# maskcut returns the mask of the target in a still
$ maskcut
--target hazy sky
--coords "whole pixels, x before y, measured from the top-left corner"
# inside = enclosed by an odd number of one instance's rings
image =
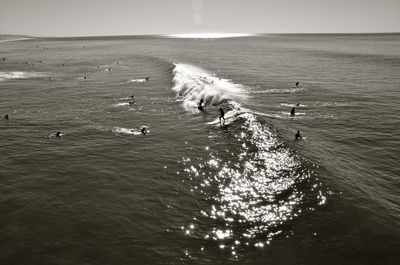
[[[63,36],[108,35],[161,34],[209,32],[234,33],[272,33],[333,32],[400,32],[400,0],[0,0],[0,34],[24,34],[38,36]]]

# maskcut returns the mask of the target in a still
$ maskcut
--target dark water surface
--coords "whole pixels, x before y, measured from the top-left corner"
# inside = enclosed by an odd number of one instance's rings
[[[178,39],[158,37],[127,37],[56,39],[34,39],[0,43],[0,114],[10,114],[10,120],[0,119],[0,264],[339,264],[398,264],[400,260],[400,182],[399,178],[400,108],[400,35],[271,35],[225,39]],[[225,110],[225,124],[218,123],[219,107]],[[206,104],[204,113],[197,110],[197,103],[203,98]],[[298,129],[304,140],[293,140]],[[148,129],[145,136],[139,131],[144,125]],[[295,106],[296,116],[289,115]],[[54,137],[59,130],[63,137]]]

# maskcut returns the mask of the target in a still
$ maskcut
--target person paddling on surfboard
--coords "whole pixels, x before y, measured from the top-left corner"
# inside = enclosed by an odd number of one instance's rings
[[[291,110],[290,114],[293,116],[295,115],[295,110],[294,106]]]
[[[300,135],[300,131],[298,130],[295,136],[295,140],[302,139],[304,138]]]
[[[220,125],[222,126],[221,122],[223,118],[224,121],[224,125],[225,124],[224,111],[221,107],[220,110],[220,118],[219,116]]]

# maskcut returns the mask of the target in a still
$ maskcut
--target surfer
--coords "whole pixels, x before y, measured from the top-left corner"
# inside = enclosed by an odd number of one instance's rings
[[[133,99],[134,99],[134,95],[133,93],[130,97]]]
[[[219,116],[220,125],[222,126],[221,122],[223,118],[224,122],[225,125],[224,111],[221,107],[219,110],[220,110],[220,118]]]
[[[146,128],[147,127],[143,126],[140,131],[141,131],[141,132],[144,136],[146,133]]]
[[[290,113],[293,117],[295,114],[295,108],[293,107],[290,112]]]
[[[132,105],[136,103],[135,101],[129,101],[129,105]]]
[[[87,79],[87,76],[84,76],[84,79]]]
[[[9,114],[6,114],[1,117],[4,119],[9,120]]]
[[[303,139],[301,135],[300,136],[300,132],[299,129],[295,135],[295,140],[302,139]]]
[[[150,77],[146,77],[145,80],[145,81],[149,81],[150,79]]]
[[[297,80],[296,85],[297,88],[299,86],[299,82]]]
[[[299,101],[296,105],[296,106],[300,106],[300,105]]]
[[[204,100],[202,99],[201,99],[198,105],[198,108],[199,110],[204,112],[203,104]]]
[[[48,134],[47,137],[48,138],[54,137],[61,138],[62,134],[60,131],[56,131],[58,132],[53,132]]]

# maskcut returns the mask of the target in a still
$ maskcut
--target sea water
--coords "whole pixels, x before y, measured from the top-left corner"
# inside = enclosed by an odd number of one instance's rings
[[[0,264],[340,264],[397,264],[400,259],[400,195],[399,168],[400,34],[363,35],[267,35],[214,39],[187,39],[158,36],[34,39],[0,43],[0,115],[9,114],[9,120],[0,120]],[[219,107],[225,111],[225,121],[219,121]],[[200,99],[205,101],[204,112],[198,110]],[[298,130],[304,139],[294,140]],[[293,107],[296,115],[289,115]]]

